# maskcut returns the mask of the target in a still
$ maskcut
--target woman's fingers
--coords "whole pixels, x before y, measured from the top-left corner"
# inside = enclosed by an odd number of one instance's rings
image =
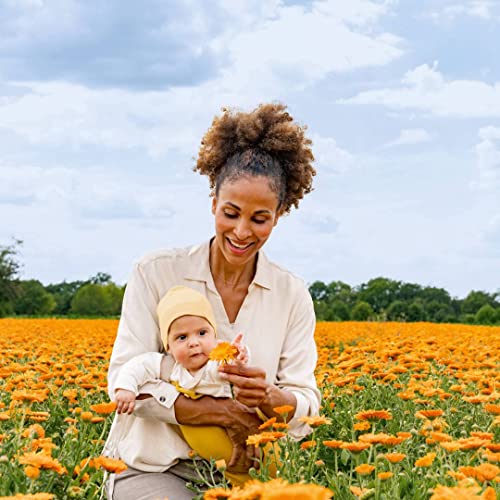
[[[242,378],[251,379],[265,379],[266,374],[265,371],[260,368],[252,366],[237,364],[223,364],[219,369],[221,373],[228,375],[234,376],[238,376]]]

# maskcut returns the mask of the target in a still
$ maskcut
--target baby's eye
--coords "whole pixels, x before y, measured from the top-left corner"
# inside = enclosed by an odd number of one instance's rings
[[[186,340],[187,336],[186,338],[186,335],[179,335],[176,339],[176,340],[180,340],[181,341]]]
[[[207,331],[205,330],[200,330],[199,333],[200,336],[202,336],[206,335]]]

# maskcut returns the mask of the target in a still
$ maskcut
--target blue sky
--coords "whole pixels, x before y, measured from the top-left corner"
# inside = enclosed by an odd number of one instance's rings
[[[133,261],[152,249],[190,245],[213,235],[207,180],[192,171],[202,135],[223,105],[246,110],[273,99],[286,103],[296,120],[307,125],[316,158],[315,190],[303,200],[300,208],[281,220],[266,247],[269,257],[310,282],[341,280],[354,285],[378,276],[447,288],[453,296],[462,297],[473,288],[492,292],[500,289],[500,66],[497,47],[500,33],[500,2],[493,0],[401,0],[269,1],[251,0],[122,1],[92,2],[71,0],[0,0],[0,244],[8,244],[13,236],[22,239],[23,278],[37,278],[45,283],[88,278],[99,271],[109,272],[117,282],[125,283]]]

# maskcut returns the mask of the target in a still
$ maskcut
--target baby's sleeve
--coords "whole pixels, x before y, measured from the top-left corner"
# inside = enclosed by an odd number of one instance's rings
[[[141,386],[149,382],[160,379],[161,367],[161,363],[164,356],[162,353],[153,352],[149,352],[134,357],[128,361],[120,368],[115,384],[115,391],[118,389],[124,389],[133,392],[136,396],[139,394]]]

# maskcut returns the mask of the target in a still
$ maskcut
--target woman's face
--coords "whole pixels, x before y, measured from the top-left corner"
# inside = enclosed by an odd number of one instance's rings
[[[244,176],[233,181],[227,181],[220,186],[218,195],[213,199],[212,209],[215,219],[216,244],[227,262],[237,266],[243,265],[252,260],[267,240],[278,220],[278,196],[270,187],[269,180],[263,176]]]

